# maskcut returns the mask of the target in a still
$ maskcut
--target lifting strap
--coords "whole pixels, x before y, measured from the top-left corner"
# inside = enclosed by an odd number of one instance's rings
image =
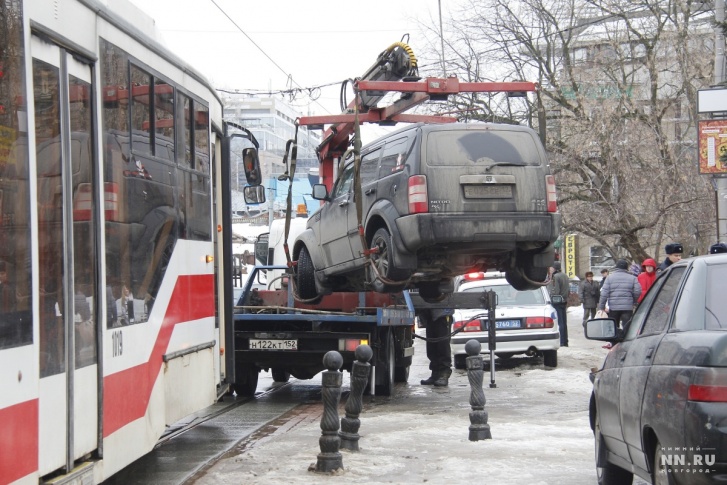
[[[286,173],[280,176],[277,180],[284,181],[287,177],[289,184],[286,202],[284,240],[284,250],[288,267],[292,268],[293,264],[289,249],[288,241],[292,208],[292,199],[293,185],[296,167],[297,155],[297,142],[299,125],[296,121],[296,126],[294,138],[287,141],[283,163],[286,168]],[[290,165],[288,168],[288,157],[290,154]]]

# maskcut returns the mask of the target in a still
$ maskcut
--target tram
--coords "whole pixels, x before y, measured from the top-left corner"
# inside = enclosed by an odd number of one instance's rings
[[[126,0],[0,0],[0,484],[35,483],[67,478],[75,483],[99,483],[151,450],[168,425],[215,402],[228,388],[229,356],[224,356],[225,328],[224,288],[222,167],[229,162],[222,104],[211,84],[155,39],[153,21]]]

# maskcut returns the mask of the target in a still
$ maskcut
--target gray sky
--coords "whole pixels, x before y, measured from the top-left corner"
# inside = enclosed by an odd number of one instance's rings
[[[409,44],[420,61],[426,44],[416,19],[428,25],[438,17],[438,0],[367,0],[363,2],[343,2],[339,0],[276,1],[204,0],[130,0],[152,17],[164,40],[180,57],[202,72],[218,88],[244,91],[255,90],[281,90],[292,86],[306,88],[333,83],[337,84],[320,90],[317,102],[302,94],[295,100],[285,100],[303,114],[336,114],[340,112],[339,103],[340,82],[363,74],[374,62],[380,53],[406,33],[410,34]],[[443,16],[452,0],[442,0]],[[248,35],[241,33],[232,21]],[[286,74],[292,75],[292,84]]]

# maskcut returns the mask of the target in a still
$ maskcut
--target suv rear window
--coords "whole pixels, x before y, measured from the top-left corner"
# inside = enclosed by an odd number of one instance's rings
[[[444,165],[451,166],[468,165],[473,162],[485,166],[495,164],[527,165],[536,166],[541,165],[541,156],[535,141],[530,133],[517,131],[487,130],[468,130],[466,131],[445,131],[431,132],[427,137],[427,155],[426,163],[431,166]]]

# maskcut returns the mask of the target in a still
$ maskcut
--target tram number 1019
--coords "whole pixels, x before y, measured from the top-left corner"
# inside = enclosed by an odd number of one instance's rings
[[[123,351],[122,332],[120,331],[113,331],[112,334],[112,354],[114,357],[121,356]]]

